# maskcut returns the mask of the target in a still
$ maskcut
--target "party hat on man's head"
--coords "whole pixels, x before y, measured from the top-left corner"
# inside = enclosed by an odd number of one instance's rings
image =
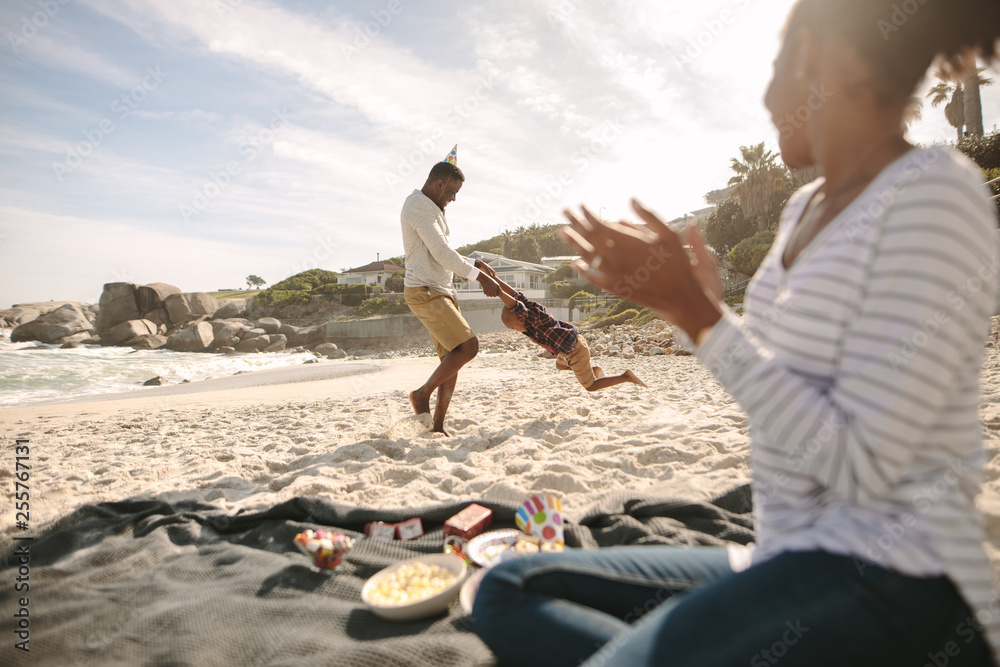
[[[451,151],[442,162],[448,163],[453,165],[457,165],[457,143]]]

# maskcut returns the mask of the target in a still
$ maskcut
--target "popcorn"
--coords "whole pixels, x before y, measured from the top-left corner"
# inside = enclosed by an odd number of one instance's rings
[[[372,603],[383,606],[398,606],[413,603],[430,597],[444,590],[453,584],[457,578],[455,574],[442,567],[417,562],[400,567],[371,589],[369,596]]]

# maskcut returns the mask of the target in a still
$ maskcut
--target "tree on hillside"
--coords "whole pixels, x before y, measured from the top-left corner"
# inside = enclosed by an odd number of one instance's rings
[[[544,282],[551,284],[557,282],[569,281],[573,280],[576,276],[570,261],[565,261],[554,271],[545,276]]]
[[[510,258],[513,251],[513,246],[515,235],[511,230],[505,229],[502,233],[503,243],[502,256]]]
[[[769,251],[775,237],[774,231],[767,230],[759,232],[750,238],[745,239],[739,243],[730,251],[728,259],[733,270],[748,277],[752,277]]]
[[[740,158],[731,158],[731,167],[735,174],[728,183],[735,188],[733,194],[740,202],[745,216],[761,231],[776,226],[779,212],[791,194],[792,184],[787,168],[776,162],[777,154],[771,151],[765,151],[763,142],[750,147],[740,146]]]
[[[246,281],[248,288],[252,289],[256,287],[260,287],[267,283],[263,279],[256,275],[250,274],[252,275],[247,276]]]
[[[747,220],[739,201],[733,197],[721,202],[714,211],[710,213],[704,227],[705,241],[713,248],[720,259],[726,258],[731,250],[741,241],[754,235],[758,230],[754,224]]]

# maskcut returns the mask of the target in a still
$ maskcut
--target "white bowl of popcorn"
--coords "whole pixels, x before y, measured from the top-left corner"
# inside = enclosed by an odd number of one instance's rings
[[[466,563],[459,557],[442,553],[415,557],[394,564],[380,571],[368,579],[361,590],[361,598],[375,615],[388,620],[405,621],[427,617],[445,611],[458,595],[467,572]]]

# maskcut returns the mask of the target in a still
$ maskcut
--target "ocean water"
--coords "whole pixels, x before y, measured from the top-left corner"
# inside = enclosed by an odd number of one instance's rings
[[[10,329],[0,329],[0,407],[14,407],[94,395],[149,390],[141,383],[159,375],[169,384],[176,384],[186,379],[192,382],[233,375],[239,372],[298,365],[315,357],[310,353],[283,352],[262,354],[228,355],[178,352],[166,350],[146,350],[134,351],[130,348],[89,346],[63,350],[59,345],[42,345],[36,342],[10,343]]]

